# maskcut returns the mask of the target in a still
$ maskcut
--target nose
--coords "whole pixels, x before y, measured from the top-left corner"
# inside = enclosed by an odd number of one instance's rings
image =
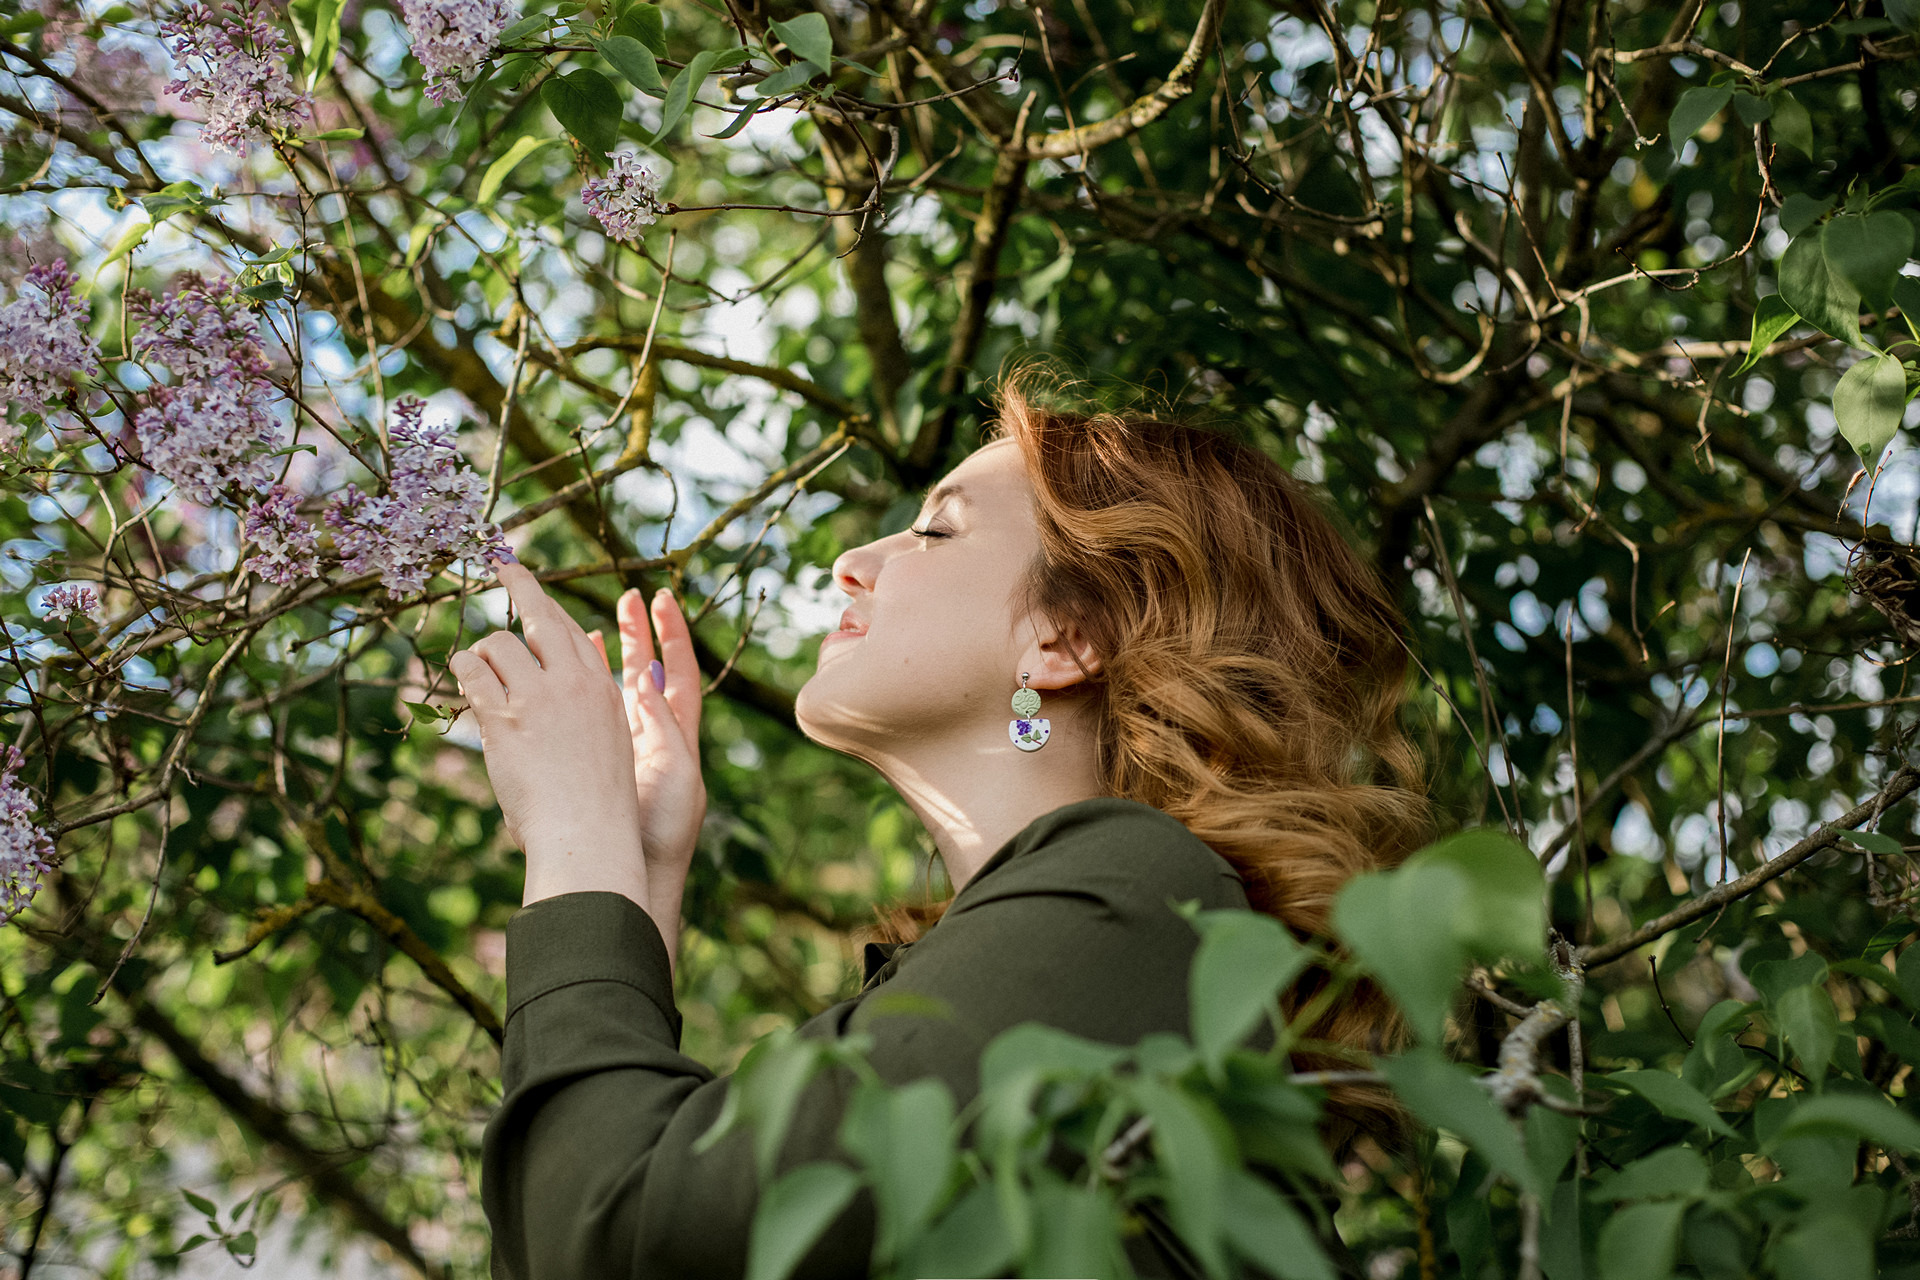
[[[881,549],[882,539],[849,549],[836,558],[831,570],[835,584],[845,593],[855,598],[872,591],[883,556]]]

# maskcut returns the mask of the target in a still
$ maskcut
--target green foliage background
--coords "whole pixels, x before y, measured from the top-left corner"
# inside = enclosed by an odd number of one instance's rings
[[[689,1052],[719,1066],[855,988],[854,930],[876,905],[941,886],[923,832],[877,777],[799,736],[791,701],[838,606],[823,571],[843,548],[904,527],[922,489],[977,439],[983,379],[1011,355],[1051,354],[1116,402],[1149,396],[1220,422],[1325,489],[1408,612],[1436,801],[1452,823],[1510,826],[1544,865],[1551,926],[1598,950],[1884,795],[1792,872],[1586,974],[1577,1008],[1593,1116],[1528,1138],[1568,1154],[1533,1187],[1480,1116],[1447,1110],[1463,1075],[1432,1057],[1408,1101],[1455,1132],[1402,1161],[1365,1145],[1338,1173],[1342,1231],[1377,1274],[1507,1274],[1572,1167],[1658,1181],[1592,1196],[1584,1247],[1542,1256],[1551,1274],[1852,1276],[1915,1269],[1904,1128],[1830,1119],[1796,1166],[1775,1141],[1810,1094],[1858,1096],[1911,1123],[1915,1026],[1909,654],[1919,471],[1896,429],[1911,380],[1911,228],[1920,202],[1920,79],[1912,3],[1494,4],[1044,2],[534,6],[465,100],[429,104],[394,6],[299,0],[290,12],[320,103],[310,136],[211,157],[160,87],[154,11],[0,3],[0,210],[13,274],[33,244],[76,258],[117,395],[145,385],[125,355],[124,292],[212,262],[242,276],[276,335],[315,491],[369,481],[328,432],[371,441],[393,396],[430,395],[482,472],[501,456],[499,519],[584,623],[608,629],[619,590],[672,583],[700,606],[711,817],[690,887],[679,991]],[[178,501],[75,429],[9,460],[1,515],[10,726],[60,844],[61,870],[0,940],[0,1222],[16,1265],[123,1276],[167,1273],[190,1248],[248,1255],[279,1217],[322,1254],[365,1246],[399,1273],[481,1275],[485,1229],[474,1194],[478,1132],[496,1098],[501,929],[521,889],[471,738],[424,708],[448,702],[447,653],[505,616],[455,565],[415,602],[339,576],[280,592],[240,580],[234,513]],[[676,207],[638,246],[610,244],[577,200],[611,136],[649,150]],[[1534,956],[1437,938],[1443,957],[1481,959],[1520,1010],[1563,993]],[[1445,1041],[1454,1059],[1491,1068],[1517,1017],[1461,995]],[[46,584],[77,576],[102,585],[109,623],[65,631],[35,617]],[[151,50],[145,91],[84,73],[114,47]],[[125,426],[110,402],[70,403],[110,439]],[[1548,1077],[1574,1066],[1560,1032],[1540,1044]],[[623,34],[657,54],[658,96],[645,82]],[[1861,365],[1878,380],[1864,400],[1835,389]],[[737,121],[768,76],[784,100]]]

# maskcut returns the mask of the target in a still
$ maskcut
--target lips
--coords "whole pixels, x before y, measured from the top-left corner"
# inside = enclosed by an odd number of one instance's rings
[[[868,628],[868,624],[857,616],[850,608],[843,615],[840,621],[839,631],[833,634],[849,633],[858,635],[865,634]]]

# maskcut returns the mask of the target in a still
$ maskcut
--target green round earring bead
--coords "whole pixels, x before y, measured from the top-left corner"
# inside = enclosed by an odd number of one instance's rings
[[[1031,718],[1041,708],[1041,697],[1037,690],[1023,688],[1012,695],[1011,706],[1015,714],[1023,718]]]

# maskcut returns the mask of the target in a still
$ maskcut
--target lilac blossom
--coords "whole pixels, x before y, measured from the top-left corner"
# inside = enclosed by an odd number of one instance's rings
[[[349,574],[378,573],[390,596],[412,596],[425,586],[436,559],[513,558],[497,525],[482,518],[487,488],[484,479],[463,462],[451,426],[422,424],[425,402],[410,396],[397,402],[389,436],[393,459],[387,496],[370,496],[351,484],[329,507],[324,516]]]
[[[154,388],[152,402],[135,416],[134,426],[146,466],[171,480],[186,498],[203,505],[216,505],[230,484],[263,491],[274,481],[271,452],[289,444],[285,427],[272,410],[272,386],[265,377],[271,366],[257,336],[258,327],[232,281],[209,281],[192,272],[182,273],[176,291],[159,300],[137,295],[130,304],[146,321],[134,345],[141,358],[161,364],[173,374],[174,382]]]
[[[660,179],[652,170],[640,164],[633,152],[610,152],[607,157],[614,162],[606,177],[591,179],[584,184],[582,191],[583,204],[600,222],[609,236],[620,242],[635,239],[642,228],[656,223],[664,209],[658,197]]]
[[[191,0],[173,20],[160,23],[159,30],[176,62],[179,78],[167,84],[167,91],[188,102],[205,99],[208,109],[201,136],[209,148],[243,155],[249,142],[270,140],[270,130],[285,130],[312,117],[312,99],[294,85],[287,64],[293,48],[284,31],[267,18],[265,0],[233,0],[232,11],[218,13],[200,0]]]
[[[20,404],[33,411],[64,396],[72,373],[98,374],[99,347],[88,334],[90,303],[74,294],[75,279],[63,259],[29,268],[20,296],[0,310],[0,448],[14,449],[21,429],[6,417],[9,404]]]
[[[48,621],[65,622],[78,614],[90,619],[96,617],[101,607],[96,591],[90,584],[70,584],[56,585],[43,596],[41,602],[45,609],[44,618]]]
[[[501,32],[519,16],[514,0],[401,0],[401,12],[417,57],[427,72],[425,97],[437,104],[446,102],[489,56]]]
[[[314,527],[298,515],[299,496],[283,485],[275,483],[266,496],[248,509],[244,522],[244,536],[259,549],[242,567],[279,586],[285,586],[319,574],[318,534]]]
[[[29,791],[15,777],[24,760],[18,748],[8,745],[0,761],[0,836],[0,924],[23,912],[39,889],[42,877],[53,869],[54,842],[30,816],[35,806]]]

